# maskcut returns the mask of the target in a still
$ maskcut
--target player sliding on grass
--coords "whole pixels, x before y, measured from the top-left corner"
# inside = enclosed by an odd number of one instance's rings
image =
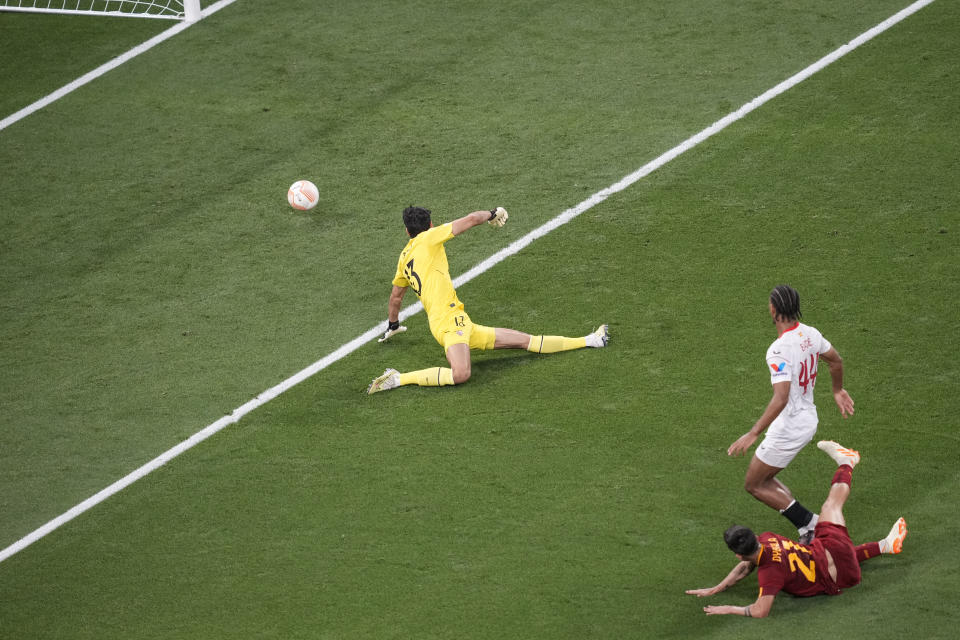
[[[450,367],[436,367],[404,373],[389,368],[368,386],[369,394],[411,384],[423,386],[446,386],[466,382],[471,376],[471,349],[524,349],[537,353],[551,353],[587,347],[605,347],[609,338],[606,324],[585,337],[535,336],[511,329],[486,327],[472,322],[457,296],[450,276],[444,243],[467,230],[486,222],[495,227],[502,227],[508,219],[508,212],[501,207],[488,211],[475,211],[450,223],[433,228],[430,210],[418,207],[407,207],[403,213],[403,221],[410,239],[400,256],[388,305],[388,326],[379,343],[407,329],[399,323],[399,314],[403,298],[409,288],[417,294],[423,304],[433,336],[444,347]]]
[[[765,410],[750,430],[735,441],[728,449],[728,456],[743,455],[765,429],[768,434],[757,448],[746,473],[744,488],[758,500],[779,511],[797,527],[801,542],[808,543],[812,537],[818,517],[795,500],[790,490],[776,477],[815,435],[818,423],[817,409],[814,403],[814,388],[821,358],[828,363],[834,399],[844,418],[854,414],[854,403],[843,386],[843,365],[839,353],[816,328],[799,323],[801,315],[798,292],[788,285],[779,285],[770,293],[769,310],[779,336],[767,350],[766,359],[771,375],[773,396]]]
[[[776,594],[781,591],[797,596],[810,596],[820,594],[837,595],[844,589],[858,585],[861,580],[860,563],[880,554],[900,554],[907,529],[905,519],[899,518],[885,539],[854,547],[847,531],[842,509],[850,493],[852,470],[860,460],[859,452],[844,448],[832,441],[819,441],[818,446],[838,464],[827,499],[822,506],[814,540],[808,547],[776,534],[764,531],[758,538],[748,527],[732,526],[724,534],[726,545],[741,560],[719,584],[711,588],[689,590],[685,592],[699,597],[710,596],[729,588],[758,567],[759,596],[753,604],[746,606],[711,605],[703,609],[709,615],[731,614],[759,618],[769,616]]]

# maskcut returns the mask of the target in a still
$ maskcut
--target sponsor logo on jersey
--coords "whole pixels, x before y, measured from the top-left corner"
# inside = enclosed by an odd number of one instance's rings
[[[772,364],[770,364],[771,369],[775,372],[773,373],[779,373],[783,372],[786,363],[784,362],[778,365]]]

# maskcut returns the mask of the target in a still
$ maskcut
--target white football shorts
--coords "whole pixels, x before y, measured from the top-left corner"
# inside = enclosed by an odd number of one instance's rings
[[[816,411],[803,411],[794,416],[788,417],[783,414],[777,417],[768,429],[765,438],[757,448],[755,454],[760,461],[772,467],[785,468],[796,456],[813,438],[816,433],[818,421]]]

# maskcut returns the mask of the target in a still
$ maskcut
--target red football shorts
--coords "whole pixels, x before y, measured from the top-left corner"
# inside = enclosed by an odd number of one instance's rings
[[[819,522],[815,528],[814,545],[819,542],[822,547],[830,552],[837,570],[836,588],[843,589],[853,587],[860,583],[861,579],[860,565],[857,559],[855,550],[846,527],[828,522]],[[829,575],[825,571],[824,575],[829,582]]]

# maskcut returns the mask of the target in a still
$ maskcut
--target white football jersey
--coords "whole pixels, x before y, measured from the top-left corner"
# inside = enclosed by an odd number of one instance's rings
[[[788,403],[783,413],[790,417],[802,411],[816,411],[814,400],[814,388],[818,371],[819,355],[831,349],[831,345],[816,328],[798,322],[794,327],[784,332],[767,350],[766,359],[771,375],[771,384],[787,381],[791,383]]]

